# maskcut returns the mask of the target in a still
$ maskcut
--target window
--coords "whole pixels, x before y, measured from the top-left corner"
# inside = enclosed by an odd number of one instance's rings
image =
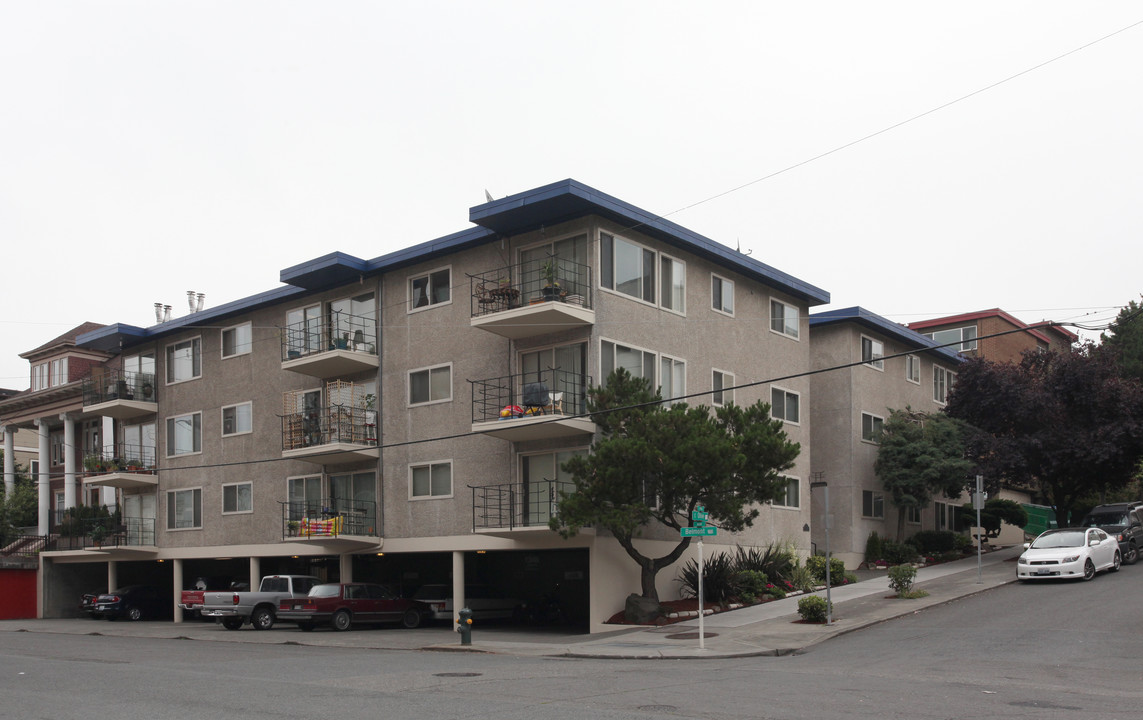
[[[322,337],[321,305],[313,305],[308,307],[292,309],[286,313],[286,338],[288,357],[295,357],[323,350]]]
[[[601,342],[601,366],[604,382],[616,368],[625,368],[633,377],[647,378],[654,386],[656,366],[656,354],[639,349],[625,346],[605,340]]]
[[[421,275],[410,278],[410,309],[417,309],[450,302],[451,298],[450,279],[451,275],[450,268],[443,268]]]
[[[882,493],[867,490],[862,492],[862,517],[884,519],[884,499]]]
[[[66,357],[50,361],[50,386],[54,387],[66,384],[68,381],[68,359]]]
[[[665,255],[660,255],[661,276],[660,283],[660,306],[685,315],[685,293],[686,285],[685,281],[686,269],[685,264]]]
[[[330,506],[332,511],[344,517],[343,532],[353,535],[376,535],[376,477],[374,472],[356,472],[329,476],[329,486]]]
[[[167,491],[167,522],[168,530],[194,529],[202,527],[202,515],[201,508],[202,492],[200,487],[194,489]]]
[[[330,302],[328,308],[329,325],[332,345],[337,348],[360,352],[376,352],[376,331],[374,294],[366,293],[355,297],[341,299]]]
[[[876,443],[882,431],[884,420],[883,418],[867,413],[862,413],[862,440]]]
[[[906,358],[906,379],[910,382],[918,384],[920,383],[920,360],[918,356],[912,355],[908,355]]]
[[[563,464],[575,456],[586,456],[588,451],[580,449],[527,455],[521,455],[521,493],[520,504],[524,512],[524,523],[530,526],[547,525],[549,519],[555,514],[560,492],[571,492],[571,474],[563,470]]]
[[[799,338],[799,314],[797,308],[776,300],[771,300],[771,319],[770,330],[795,339]]]
[[[35,391],[46,389],[48,386],[48,363],[41,364],[32,366],[32,390]]]
[[[660,388],[662,397],[667,400],[677,399],[686,395],[685,366],[684,361],[662,356],[660,362]],[[667,407],[672,403],[668,402]]]
[[[324,505],[322,491],[322,476],[312,476],[288,478],[288,519],[292,521],[300,521],[303,517],[308,517],[313,513],[320,513]]]
[[[861,341],[861,358],[862,362],[877,369],[883,369],[884,346],[882,342],[869,337],[862,336]]]
[[[935,503],[936,525],[938,530],[949,530],[955,532],[960,532],[963,528],[960,514],[957,506],[948,503],[940,502]]]
[[[732,315],[734,312],[734,282],[716,275],[712,275],[712,308],[717,311]]]
[[[221,337],[222,357],[227,358],[250,353],[252,345],[252,326],[250,322],[222,330]]]
[[[800,422],[800,395],[777,387],[771,389],[771,414],[773,418],[796,424]]]
[[[717,370],[714,370],[712,374],[712,403],[717,406],[733,403],[733,397],[734,375]]]
[[[409,372],[409,405],[449,401],[452,397],[451,370],[451,364],[437,367]]]
[[[912,524],[921,524],[921,510],[919,507],[911,506],[906,508],[906,522]]]
[[[773,501],[773,505],[795,508],[800,507],[800,480],[796,478],[787,478],[787,483],[785,489],[784,496],[778,498]]]
[[[955,374],[939,366],[934,366],[934,375],[933,398],[936,403],[944,404],[947,400],[948,392],[952,389],[955,378]]]
[[[168,418],[166,422],[166,430],[167,456],[173,456],[201,452],[201,413],[194,413],[183,416]]]
[[[252,432],[252,404],[249,402],[236,405],[222,407],[222,433],[224,437]]]
[[[601,268],[601,286],[606,288],[650,303],[654,303],[655,267],[655,252],[621,238],[602,232],[600,236]]]
[[[170,384],[190,380],[201,376],[201,345],[200,338],[195,338],[167,346],[166,351],[166,382]]]
[[[252,501],[252,483],[225,484],[222,486],[223,498],[222,513],[226,514],[249,513],[253,512]]]
[[[65,461],[65,455],[64,434],[60,432],[50,434],[50,459],[51,465],[62,465]]]
[[[447,461],[420,465],[410,466],[410,498],[450,497],[452,493],[451,463]]]
[[[944,345],[951,343],[960,343],[959,346],[953,346],[952,349],[962,352],[977,350],[977,330],[976,326],[966,326],[966,327],[936,331],[931,333],[925,333],[926,336],[932,339],[939,344]]]

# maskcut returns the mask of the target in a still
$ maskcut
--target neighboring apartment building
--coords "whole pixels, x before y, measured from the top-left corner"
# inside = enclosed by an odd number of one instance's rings
[[[811,385],[813,468],[815,475],[828,484],[831,522],[830,551],[851,569],[864,561],[865,542],[874,530],[881,537],[897,539],[898,515],[874,470],[878,447],[875,438],[892,410],[909,408],[918,413],[935,413],[942,410],[963,358],[952,350],[937,347],[937,342],[858,306],[812,314],[809,320],[814,369],[847,367],[813,375]],[[955,509],[965,501],[938,498],[931,507],[910,515],[905,522],[905,538],[922,529],[958,529]],[[818,552],[825,552],[825,523],[824,492],[818,489],[813,498],[812,540]]]
[[[1019,362],[1023,351],[1030,350],[1063,352],[1068,350],[1078,339],[1078,335],[1060,326],[1046,326],[1032,327],[999,308],[908,323],[907,327],[935,340],[938,344],[961,343],[951,347],[966,357],[980,357],[999,362]]]
[[[611,537],[589,530],[567,541],[546,528],[559,491],[569,487],[559,465],[571,454],[587,452],[596,427],[583,414],[587,390],[619,366],[650,379],[666,398],[710,392],[690,403],[778,401],[788,434],[803,446],[784,501],[765,506],[753,529],[713,540],[727,546],[792,541],[808,551],[811,383],[808,377],[733,389],[811,370],[808,309],[827,303],[829,293],[592,188],[567,180],[471,208],[473,228],[367,261],[336,252],[281,271],[283,287],[146,328],[112,324],[78,336],[78,349],[108,359],[86,385],[77,417],[93,419],[133,461],[85,473],[82,486],[112,492],[124,518],[115,538],[95,546],[42,553],[42,615],[68,615],[82,590],[148,580],[180,589],[201,575],[251,580],[273,572],[311,572],[331,580],[376,580],[410,593],[422,584],[451,582],[459,602],[467,580],[522,598],[557,592],[569,614],[594,631],[639,587],[638,569]],[[664,554],[679,538],[650,527],[639,543],[647,553]],[[659,574],[660,596],[675,597],[679,564]],[[46,411],[21,409],[20,424]]]

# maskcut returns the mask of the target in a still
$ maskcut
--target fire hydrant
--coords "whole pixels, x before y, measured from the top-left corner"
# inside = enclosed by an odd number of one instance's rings
[[[457,630],[461,635],[461,645],[471,645],[472,615],[472,610],[466,607],[460,610],[458,614],[459,616],[456,621],[458,625]]]

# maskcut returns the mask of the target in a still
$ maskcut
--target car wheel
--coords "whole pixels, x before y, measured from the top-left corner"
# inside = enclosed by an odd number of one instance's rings
[[[272,628],[274,624],[274,617],[272,612],[268,608],[260,607],[254,610],[251,615],[250,621],[255,630],[268,630]]]
[[[300,630],[307,632],[313,631],[315,627],[315,624],[311,622],[302,622],[297,624]]]
[[[134,621],[139,621],[142,617],[142,612],[138,607],[132,606],[127,608],[126,615],[127,619]]]
[[[1085,562],[1083,576],[1083,581],[1089,581],[1093,579],[1096,573],[1095,566],[1091,559],[1089,557]]]
[[[352,625],[352,618],[349,612],[345,610],[339,610],[332,616],[331,623],[334,630],[339,631],[347,631]]]
[[[1128,565],[1134,565],[1138,559],[1138,549],[1135,543],[1130,543],[1128,548],[1126,557],[1124,559],[1124,563]]]
[[[1111,572],[1116,572],[1120,569],[1122,562],[1120,551],[1116,550],[1113,557],[1113,561],[1111,566],[1108,570]]]
[[[404,614],[402,618],[402,626],[408,629],[413,629],[419,627],[422,621],[422,615],[417,609],[409,609]]]
[[[228,630],[238,630],[243,626],[243,621],[239,618],[223,618],[222,623],[223,627]]]

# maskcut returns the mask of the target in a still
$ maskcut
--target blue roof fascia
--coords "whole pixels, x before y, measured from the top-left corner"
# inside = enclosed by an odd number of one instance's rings
[[[810,327],[843,322],[855,322],[868,328],[882,333],[906,344],[934,354],[952,362],[959,364],[965,361],[965,357],[948,347],[939,347],[937,342],[917,332],[858,306],[825,311],[808,316]]]
[[[198,326],[230,316],[253,310],[263,306],[280,302],[289,298],[306,294],[308,290],[292,286],[284,286],[198,312],[189,314],[146,328],[122,324],[114,324],[76,337],[76,346],[111,352],[159,338],[187,328]]]
[[[368,261],[340,252],[333,252],[315,259],[304,262],[285,269],[280,272],[280,281],[286,284],[311,290],[315,290],[342,285],[357,280],[368,271]]]
[[[417,263],[423,262],[493,240],[499,236],[495,231],[482,227],[477,227],[464,230],[390,253],[368,261],[367,268],[368,272],[382,272]]]
[[[574,180],[568,179],[562,181],[473,207],[470,211],[470,221],[506,235],[513,235],[591,214],[597,214],[668,243],[700,255],[806,300],[810,306],[826,304],[831,300],[828,292],[665,219]]]

